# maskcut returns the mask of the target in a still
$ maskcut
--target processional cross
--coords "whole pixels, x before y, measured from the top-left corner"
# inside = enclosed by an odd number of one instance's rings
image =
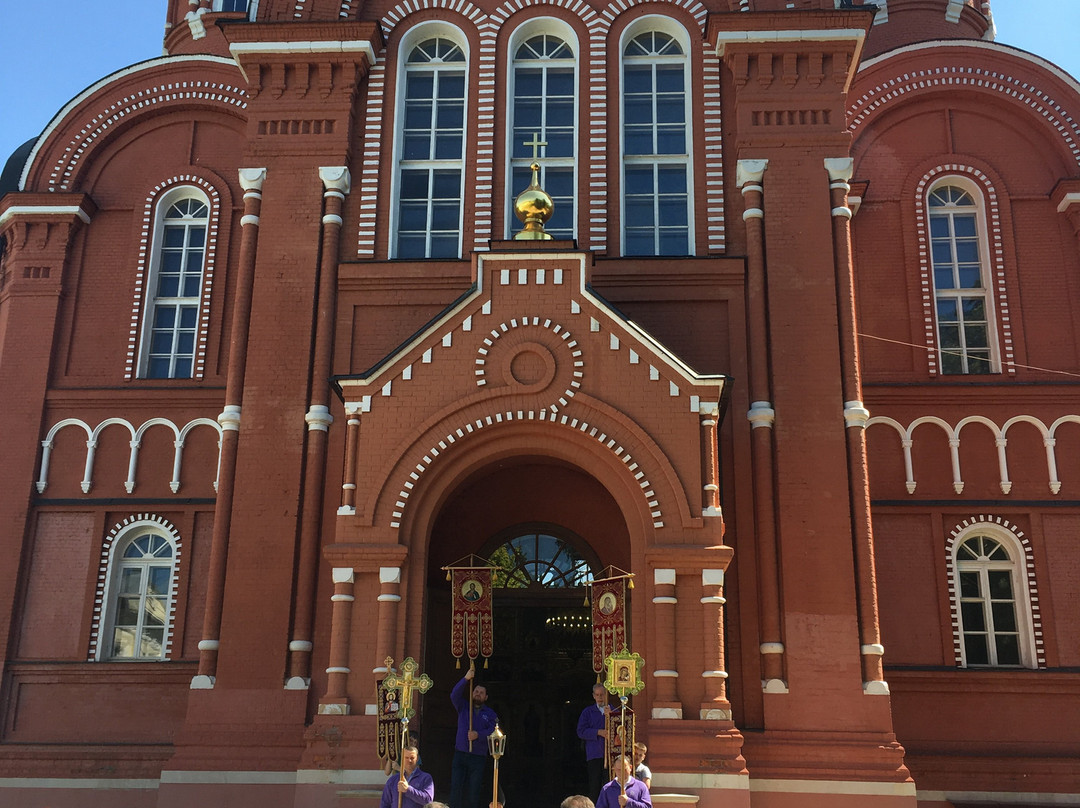
[[[408,744],[408,724],[415,711],[412,706],[413,691],[417,690],[422,694],[426,693],[431,687],[433,683],[427,674],[416,675],[420,667],[411,656],[402,663],[402,673],[398,674],[391,669],[384,678],[383,685],[388,692],[400,691],[398,712],[402,726],[402,734],[399,749],[403,750]],[[400,781],[405,782],[404,764],[400,771]],[[398,798],[398,808],[401,808],[402,798],[402,793],[399,789]]]

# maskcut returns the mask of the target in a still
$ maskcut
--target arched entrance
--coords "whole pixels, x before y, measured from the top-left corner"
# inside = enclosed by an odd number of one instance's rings
[[[421,743],[425,768],[435,776],[437,796],[448,797],[450,789],[450,762],[456,716],[449,702],[449,691],[463,675],[449,651],[450,593],[442,567],[470,553],[493,559],[508,571],[500,576],[494,594],[495,652],[487,668],[479,668],[476,682],[485,684],[509,744],[500,765],[500,780],[509,808],[557,805],[563,797],[586,789],[584,754],[575,732],[579,713],[590,701],[589,691],[595,679],[591,663],[591,638],[585,584],[604,566],[621,562],[629,553],[625,522],[611,496],[595,479],[572,466],[540,458],[521,458],[486,468],[459,487],[442,508],[432,533],[425,625],[425,665],[437,686],[425,697]]]

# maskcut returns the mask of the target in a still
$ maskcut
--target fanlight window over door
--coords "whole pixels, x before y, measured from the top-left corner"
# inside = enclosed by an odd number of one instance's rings
[[[588,561],[569,543],[555,536],[541,532],[528,532],[520,535],[503,544],[491,554],[490,561],[502,568],[494,575],[494,586],[512,589],[522,589],[537,585],[549,588],[573,588],[585,586],[593,580],[593,571]]]

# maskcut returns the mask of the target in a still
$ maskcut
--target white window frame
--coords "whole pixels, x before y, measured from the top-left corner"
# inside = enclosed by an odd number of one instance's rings
[[[157,521],[144,519],[133,522],[119,532],[109,548],[104,590],[99,604],[104,614],[97,645],[97,660],[102,661],[131,662],[154,662],[166,660],[170,657],[180,554],[179,540]],[[147,570],[151,567],[162,567],[166,565],[143,559],[125,559],[124,554],[133,543],[146,536],[160,540],[170,547],[168,583],[163,597],[158,597],[163,613],[162,639],[159,653],[152,655],[117,656],[113,654],[113,645],[123,573],[127,569]],[[138,628],[142,627],[142,621],[148,586],[148,577],[144,574],[141,578]]]
[[[682,155],[660,154],[631,156],[626,154],[625,135],[625,105],[621,99],[619,105],[620,193],[620,253],[627,255],[626,238],[627,185],[626,172],[628,166],[684,165],[686,173],[687,252],[681,255],[695,255],[693,147],[692,81],[690,69],[692,50],[691,39],[686,30],[672,19],[656,15],[646,15],[632,22],[623,32],[618,43],[619,75],[620,87],[624,85],[626,60],[625,51],[628,43],[638,36],[653,31],[668,34],[683,50],[681,57],[640,57],[641,63],[660,64],[682,63],[684,72],[684,117],[686,154]],[[655,251],[645,255],[666,255],[659,250],[659,227],[658,222],[654,234]],[[661,190],[656,188],[656,204],[659,211]]]
[[[1036,668],[1037,661],[1031,589],[1028,580],[1025,548],[1015,534],[992,523],[976,523],[957,535],[951,548],[953,603],[953,619],[956,635],[955,640],[960,651],[960,666],[966,668]],[[1013,598],[1020,657],[1020,664],[997,664],[994,626],[987,574],[989,570],[1009,572]],[[977,572],[980,578],[981,597],[977,600],[983,604],[983,620],[986,628],[989,664],[970,664],[968,658],[962,603],[977,601],[973,598],[963,598],[960,574],[964,572]],[[960,549],[966,542],[980,536],[997,541],[1009,556],[1009,561],[972,560],[960,558]]]
[[[969,178],[961,175],[945,175],[935,179],[925,192],[924,211],[930,276],[933,289],[934,334],[938,352],[938,372],[944,376],[976,376],[1001,373],[1001,362],[998,335],[999,326],[994,301],[994,287],[990,264],[991,251],[987,235],[986,205],[983,189]],[[969,195],[974,202],[973,210],[976,232],[975,243],[977,247],[980,270],[980,288],[962,288],[938,289],[934,249],[935,243],[932,220],[939,217],[932,212],[941,208],[931,207],[931,198],[934,193],[947,186],[955,187]],[[949,373],[945,371],[945,354],[947,349],[942,345],[942,324],[939,319],[939,302],[953,300],[962,316],[962,298],[981,298],[986,317],[987,347],[989,354],[989,369],[984,373],[972,372],[973,363],[987,361],[975,356],[969,356],[962,319],[959,327],[961,343],[960,349],[962,373]],[[952,250],[952,263],[956,265],[955,238],[951,236],[949,240]],[[949,215],[950,233],[953,233],[954,216]]]
[[[581,48],[576,32],[566,22],[550,17],[539,17],[530,20],[518,27],[510,37],[507,56],[506,139],[506,162],[505,185],[506,191],[505,222],[505,237],[510,238],[523,226],[514,213],[514,200],[527,186],[516,187],[513,177],[514,171],[524,169],[533,162],[531,153],[524,157],[514,157],[515,140],[514,127],[516,88],[516,55],[522,44],[534,37],[545,34],[561,38],[572,54],[573,119],[572,154],[568,156],[548,157],[544,147],[540,148],[536,162],[540,164],[539,181],[541,187],[550,194],[552,190],[544,184],[548,168],[562,169],[569,168],[571,177],[571,192],[568,199],[573,203],[569,237],[577,239],[581,197],[579,193],[578,156],[580,136],[580,74]],[[559,216],[560,198],[555,198],[555,215]],[[546,139],[542,131],[537,133],[542,141]],[[545,67],[546,63],[536,62],[536,66]],[[567,67],[572,59],[566,59]]]
[[[460,258],[463,250],[466,174],[465,152],[468,146],[468,114],[470,106],[470,73],[471,55],[467,38],[460,28],[445,22],[433,22],[417,26],[406,32],[398,46],[395,109],[397,110],[393,151],[394,172],[393,176],[390,213],[391,231],[389,250],[391,259],[400,257],[398,237],[400,213],[399,209],[403,170],[410,168],[437,170],[457,170],[459,174],[458,244],[455,258]],[[464,74],[465,82],[463,103],[465,125],[462,137],[462,151],[459,160],[403,160],[408,59],[415,47],[428,40],[437,37],[452,41],[460,48],[464,56],[464,62],[451,64],[447,71],[460,69]],[[430,232],[424,258],[431,257]],[[429,207],[428,218],[430,223],[431,211]],[[452,257],[442,257],[447,261]]]
[[[207,256],[210,249],[210,238],[213,222],[214,208],[208,195],[200,188],[190,185],[179,185],[171,188],[158,199],[155,205],[150,267],[144,289],[145,301],[140,332],[139,349],[138,377],[142,379],[195,379],[197,369],[200,333],[203,313],[202,309],[207,270]],[[189,199],[196,200],[205,207],[204,232],[198,294],[193,296],[159,297],[158,287],[165,247],[164,236],[167,212],[176,204]],[[192,329],[191,369],[187,375],[177,376],[174,371],[177,359],[181,356],[174,341],[170,355],[170,373],[165,376],[149,376],[149,368],[153,344],[154,325],[158,304],[180,306],[186,303],[195,307],[195,323]]]

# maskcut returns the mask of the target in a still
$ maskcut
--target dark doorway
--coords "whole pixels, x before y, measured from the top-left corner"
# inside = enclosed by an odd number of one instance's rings
[[[490,705],[498,714],[502,731],[507,735],[506,753],[500,762],[499,781],[508,808],[557,808],[563,797],[585,791],[586,781],[583,746],[576,736],[576,723],[582,709],[590,703],[590,689],[596,678],[591,666],[591,637],[584,589],[504,589],[495,591],[495,652],[486,670],[479,661],[476,682],[488,687]],[[425,699],[421,736],[421,749],[424,766],[435,778],[437,799],[448,800],[456,715],[449,700],[449,692],[464,674],[449,653],[449,592],[430,593],[427,630],[428,670],[436,684]],[[491,796],[490,761],[485,799]]]

